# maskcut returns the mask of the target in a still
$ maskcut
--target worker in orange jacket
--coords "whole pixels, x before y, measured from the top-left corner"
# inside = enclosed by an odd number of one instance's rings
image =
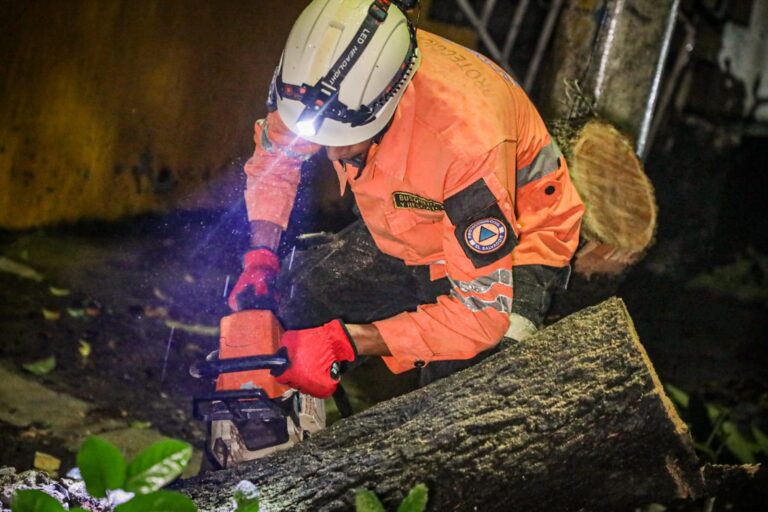
[[[552,291],[568,282],[569,263],[577,246],[583,205],[569,178],[566,162],[527,95],[509,75],[482,55],[413,26],[391,0],[315,0],[305,10],[294,24],[270,87],[269,115],[255,124],[255,153],[245,166],[247,181],[245,196],[251,230],[251,250],[243,256],[244,269],[228,300],[236,311],[244,291],[274,297],[277,282],[291,282],[281,293],[279,315],[290,328],[281,339],[292,365],[277,380],[315,397],[332,395],[338,383],[330,371],[334,361],[352,361],[359,356],[381,356],[393,373],[421,367],[424,383],[487,355],[505,335],[519,340],[542,323]],[[281,264],[275,253],[293,207],[302,163],[323,148],[336,169],[342,194],[350,187],[361,219],[322,245],[291,255],[291,261]]]

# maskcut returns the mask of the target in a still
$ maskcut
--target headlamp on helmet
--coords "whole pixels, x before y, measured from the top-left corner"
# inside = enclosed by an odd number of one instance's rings
[[[399,99],[419,63],[419,54],[414,29],[402,13],[392,6],[390,0],[338,0],[332,1],[313,2],[297,21],[275,75],[271,95],[288,127],[307,140],[328,146],[353,144],[374,136],[390,120]],[[336,55],[330,66],[321,62],[319,55]],[[315,71],[318,67],[324,71],[321,77]],[[322,52],[322,45],[327,45],[329,53]],[[347,41],[339,46],[338,40]]]

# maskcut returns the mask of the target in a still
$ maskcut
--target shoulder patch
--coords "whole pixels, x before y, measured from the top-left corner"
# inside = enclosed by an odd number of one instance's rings
[[[464,231],[464,238],[467,245],[476,252],[483,254],[495,252],[503,246],[507,236],[507,228],[501,220],[493,217],[489,217],[472,222]]]
[[[490,190],[483,179],[479,179],[461,191],[445,200],[446,213],[451,222],[455,227],[455,236],[463,252],[476,268],[482,267],[493,263],[512,252],[518,242],[515,234],[511,226]]]
[[[396,191],[392,195],[394,206],[397,208],[405,208],[418,209],[430,211],[443,211],[444,208],[442,203],[408,192]]]

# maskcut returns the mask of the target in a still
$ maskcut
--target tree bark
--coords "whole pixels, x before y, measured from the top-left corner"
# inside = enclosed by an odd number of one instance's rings
[[[413,485],[423,482],[429,487],[429,510],[547,510],[630,510],[640,504],[699,496],[706,485],[686,429],[667,399],[621,300],[614,298],[559,321],[523,342],[505,345],[500,352],[477,365],[434,384],[386,402],[337,423],[301,445],[258,461],[184,482],[181,487],[206,511],[225,505],[236,482],[245,479],[255,482],[260,491],[262,510],[342,510],[351,508],[356,488],[374,490],[390,508],[395,506]]]

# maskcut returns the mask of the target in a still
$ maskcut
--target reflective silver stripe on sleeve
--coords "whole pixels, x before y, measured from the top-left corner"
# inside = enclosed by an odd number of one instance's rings
[[[512,297],[505,295],[497,295],[493,301],[487,301],[477,297],[461,295],[457,290],[463,293],[471,293],[482,294],[488,292],[493,285],[499,283],[511,287],[513,286],[513,275],[511,269],[499,269],[486,276],[482,276],[470,281],[463,281],[455,280],[448,276],[449,281],[454,289],[450,292],[450,296],[454,297],[464,304],[470,311],[476,312],[484,309],[490,307],[504,313],[510,313],[512,306]]]
[[[512,298],[510,297],[501,295],[496,297],[493,301],[485,301],[473,296],[466,297],[459,294],[453,289],[450,294],[451,296],[456,298],[466,306],[471,312],[477,312],[489,307],[490,307],[500,312],[508,314],[511,313],[512,303]]]
[[[268,133],[266,119],[261,119],[256,122],[262,127],[260,142],[261,147],[266,151],[273,154],[280,151],[288,158],[293,158],[305,161],[311,158],[312,154],[305,154],[294,152],[285,148],[277,148],[268,137]]]
[[[559,168],[559,159],[563,156],[553,139],[548,145],[542,148],[530,164],[518,170],[516,176],[516,185],[518,189],[555,171]]]
[[[486,293],[494,284],[499,283],[512,287],[513,285],[513,277],[512,270],[508,269],[498,269],[491,274],[477,278],[471,281],[460,281],[449,278],[453,287],[458,289],[465,293]]]

